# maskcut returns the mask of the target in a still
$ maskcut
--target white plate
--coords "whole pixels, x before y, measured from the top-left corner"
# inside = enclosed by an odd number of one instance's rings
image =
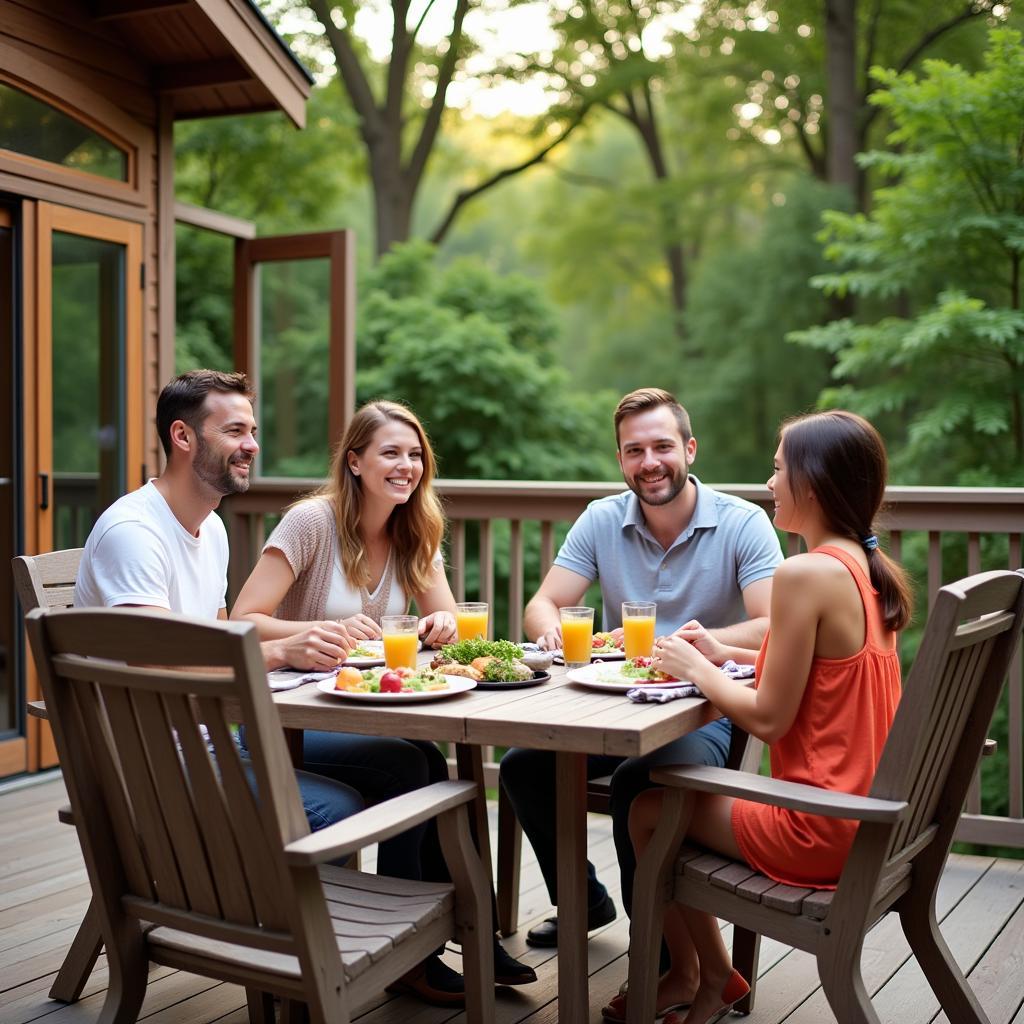
[[[361,669],[384,665],[383,640],[369,640],[360,642],[358,646],[365,648],[375,653],[367,656],[346,657],[345,665]]]
[[[374,653],[369,656],[350,656],[344,661],[345,665],[361,669],[381,666],[385,664],[383,640],[363,640],[356,646],[366,648]],[[422,642],[417,649],[422,649]]]
[[[592,657],[595,661],[608,662],[625,660],[625,652],[619,648],[605,653],[592,652]],[[554,659],[555,663],[564,664],[564,653],[560,650],[555,653]]]
[[[657,683],[621,675],[621,665],[592,664],[591,665],[569,670],[567,674],[568,680],[583,686],[598,690],[623,693],[636,687],[651,687],[659,689],[666,687],[682,685],[680,681],[676,680]]]
[[[359,692],[339,690],[336,688],[333,680],[325,680],[317,683],[317,689],[324,693],[345,699],[368,702],[391,703],[413,703],[450,697],[475,688],[477,684],[475,680],[463,677],[445,676],[449,684],[447,689],[441,690],[388,693]]]

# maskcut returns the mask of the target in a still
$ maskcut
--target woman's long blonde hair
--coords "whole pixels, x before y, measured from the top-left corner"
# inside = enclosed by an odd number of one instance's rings
[[[394,571],[407,596],[424,593],[434,582],[433,560],[441,545],[445,522],[441,505],[432,488],[436,467],[435,458],[423,426],[411,410],[395,401],[375,400],[361,407],[352,418],[333,457],[328,480],[313,496],[328,499],[334,513],[342,565],[346,578],[353,587],[368,587],[372,581],[368,559],[358,529],[362,508],[362,481],[349,468],[348,452],[362,455],[377,430],[389,421],[403,423],[417,434],[422,451],[423,472],[419,483],[406,503],[395,507],[388,520],[387,531],[391,542]]]

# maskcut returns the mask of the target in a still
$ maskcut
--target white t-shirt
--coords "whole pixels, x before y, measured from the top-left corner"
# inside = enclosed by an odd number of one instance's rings
[[[118,499],[100,516],[87,539],[75,586],[75,607],[146,605],[201,618],[215,619],[226,604],[228,545],[226,531],[220,518],[212,511],[202,524],[198,536],[193,536],[180,523],[151,479],[145,486]]]

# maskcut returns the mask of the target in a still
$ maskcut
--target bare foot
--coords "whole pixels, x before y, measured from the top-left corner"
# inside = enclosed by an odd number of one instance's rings
[[[696,993],[689,1011],[684,1019],[675,1014],[666,1015],[664,1024],[712,1024],[726,1016],[734,1004],[749,991],[749,986],[739,973],[733,970],[726,976],[714,978],[702,978],[701,984]]]

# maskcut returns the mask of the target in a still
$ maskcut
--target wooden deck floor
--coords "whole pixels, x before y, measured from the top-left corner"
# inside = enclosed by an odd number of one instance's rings
[[[89,900],[89,887],[73,829],[57,823],[56,810],[66,799],[61,781],[52,781],[0,794],[0,1024],[92,1022],[98,1019],[107,981],[102,956],[80,1002],[69,1006],[48,1000],[47,992]],[[1024,1024],[1024,862],[958,855],[950,860],[939,894],[941,927],[994,1024]],[[907,948],[895,916],[889,915],[870,933],[864,952],[864,976],[880,1016],[886,1024],[947,1023]],[[553,1024],[558,1021],[556,959],[552,954],[524,946],[526,929],[551,911],[528,846],[525,842],[520,931],[505,943],[509,950],[537,968],[540,980],[532,987],[499,990],[496,1024]],[[813,959],[804,954],[768,941],[762,947],[757,1006],[749,1024],[826,1024],[834,1020],[820,991]],[[160,967],[152,970],[142,1018],[149,1024],[243,1024],[247,1019],[242,989]],[[589,949],[591,1021],[600,1022],[600,1007],[616,992],[626,973],[627,922],[622,918],[591,937]],[[465,1021],[463,1016],[398,997],[383,996],[358,1017],[363,1024],[438,1024]],[[590,850],[602,878],[611,884],[616,878],[609,820],[595,815],[590,822]]]

